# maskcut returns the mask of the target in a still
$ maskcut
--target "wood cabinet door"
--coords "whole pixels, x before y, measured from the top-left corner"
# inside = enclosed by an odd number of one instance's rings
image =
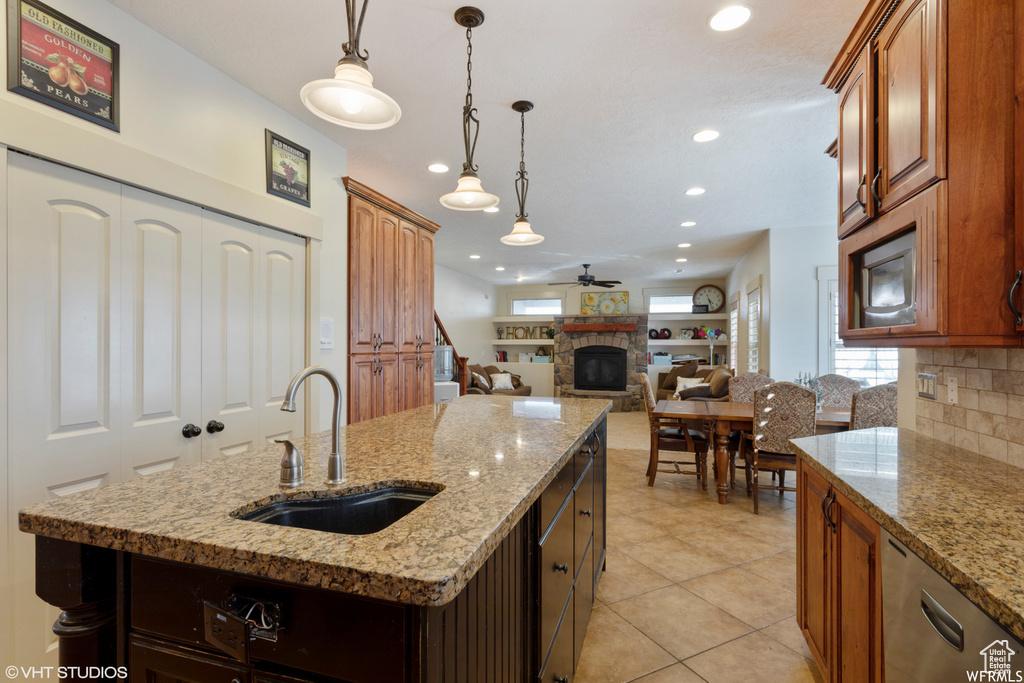
[[[421,352],[418,356],[420,360],[419,369],[419,389],[418,406],[428,405],[434,403],[434,357],[432,352],[430,353]]]
[[[416,353],[399,354],[398,385],[398,410],[406,410],[420,406],[420,381],[419,358]]]
[[[900,7],[884,28],[878,39],[878,165],[881,170],[878,187],[882,213],[888,210],[937,178],[945,178],[946,77],[944,57],[946,53],[944,20],[940,15],[939,0],[911,0]]]
[[[399,383],[400,375],[398,354],[382,354],[379,358],[379,382],[375,387],[378,392],[380,409],[376,416],[389,415],[401,411],[401,393]]]
[[[349,355],[348,384],[349,382],[348,423],[351,424],[376,417],[380,414],[378,385],[379,381],[378,360],[377,356],[371,354]]]
[[[420,353],[432,353],[434,338],[434,235],[431,231],[421,228],[418,233],[417,260],[417,270],[419,281],[417,290],[420,298],[417,308],[419,317]]]
[[[129,641],[128,655],[129,667],[128,683],[245,683],[250,680],[251,669],[245,664],[189,648],[133,635]]]
[[[834,524],[832,563],[835,585],[833,609],[835,616],[832,666],[836,681],[864,683],[882,681],[882,639],[880,529],[877,523],[840,493],[836,493],[836,504],[831,506],[831,517]]]
[[[400,224],[399,237],[399,322],[400,332],[399,347],[402,354],[415,354],[419,348],[421,329],[420,317],[421,293],[424,279],[419,269],[417,254],[419,235],[419,229],[416,225],[403,220]]]
[[[831,577],[830,549],[832,540],[830,527],[825,520],[822,503],[830,493],[830,488],[823,478],[801,462],[798,472],[797,547],[797,622],[823,677],[828,681],[831,652],[829,621],[831,617],[830,603]]]
[[[846,82],[839,93],[838,134],[839,206],[839,238],[844,237],[876,215],[876,205],[871,194],[871,185],[875,171],[874,152],[874,51],[869,44],[863,50]]]
[[[378,220],[377,243],[374,256],[375,262],[375,279],[377,283],[375,311],[377,332],[381,335],[378,349],[379,353],[394,353],[399,351],[400,320],[400,294],[399,250],[400,236],[399,218],[382,209],[378,209]]]
[[[372,353],[376,350],[378,315],[374,307],[379,305],[377,293],[381,286],[375,277],[374,264],[377,239],[377,208],[365,200],[350,194],[348,198],[349,204],[349,348],[348,353]]]

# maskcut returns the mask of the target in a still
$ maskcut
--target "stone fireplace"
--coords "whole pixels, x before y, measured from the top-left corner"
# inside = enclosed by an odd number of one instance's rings
[[[647,371],[648,315],[583,315],[577,316],[555,316],[554,321],[554,396],[608,399],[612,401],[612,412],[627,412],[644,410],[640,374]]]

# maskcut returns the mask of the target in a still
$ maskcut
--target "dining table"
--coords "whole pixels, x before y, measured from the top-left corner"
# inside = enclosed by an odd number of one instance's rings
[[[716,478],[716,488],[719,504],[728,503],[729,491],[729,475],[728,442],[730,433],[735,430],[751,431],[753,427],[754,404],[726,401],[682,400],[660,400],[655,406],[654,417],[660,420],[669,419],[695,419],[710,424],[709,431],[714,443],[714,458]],[[816,415],[816,430],[818,434],[849,430],[851,414],[850,408],[823,407]]]

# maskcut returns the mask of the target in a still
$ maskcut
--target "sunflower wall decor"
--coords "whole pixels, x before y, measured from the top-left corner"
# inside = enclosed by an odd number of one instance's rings
[[[628,313],[629,305],[628,306],[629,292],[587,292],[581,293],[581,307],[580,311],[582,315],[623,315]]]

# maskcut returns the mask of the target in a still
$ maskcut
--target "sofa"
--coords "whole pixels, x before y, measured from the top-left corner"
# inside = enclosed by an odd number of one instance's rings
[[[733,374],[732,369],[721,367],[716,368],[702,367],[695,361],[687,364],[675,366],[667,373],[659,373],[656,392],[656,401],[672,399],[676,389],[676,377],[697,378],[702,378],[707,386],[699,386],[688,388],[681,392],[679,398],[712,401],[728,401],[728,383]]]
[[[512,389],[493,389],[490,375],[502,374],[504,372],[495,366],[467,365],[467,395],[484,395],[488,394],[514,396],[532,396],[532,387],[522,384],[520,376],[512,373],[504,373],[511,374]]]

